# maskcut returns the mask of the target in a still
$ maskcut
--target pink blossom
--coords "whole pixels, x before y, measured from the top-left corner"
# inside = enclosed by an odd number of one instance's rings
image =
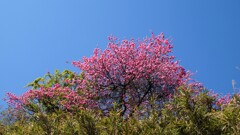
[[[122,42],[116,42],[114,37],[109,37],[110,41],[107,48],[103,52],[99,49],[95,49],[92,57],[88,58],[84,57],[82,61],[74,61],[73,65],[77,67],[84,72],[86,81],[87,79],[90,84],[92,93],[96,93],[103,99],[110,99],[124,102],[129,104],[129,107],[133,107],[137,105],[140,105],[151,97],[151,93],[158,95],[162,98],[168,98],[172,97],[171,95],[179,86],[187,84],[190,79],[190,72],[186,72],[184,68],[179,65],[178,61],[173,60],[175,57],[168,54],[172,51],[172,46],[167,38],[166,40],[162,34],[156,36],[152,34],[152,38],[147,38],[142,41],[135,42],[134,40],[129,41],[127,40],[122,40]],[[125,98],[122,98],[122,94],[126,95]],[[101,100],[98,102],[105,102],[105,100]]]
[[[87,91],[85,91],[83,90],[82,94],[79,94],[75,91],[68,87],[61,87],[60,84],[56,84],[51,88],[44,88],[42,87],[38,90],[30,90],[26,92],[21,96],[17,96],[13,94],[9,93],[7,93],[8,100],[7,101],[9,105],[14,107],[14,108],[19,110],[19,109],[27,107],[27,105],[32,103],[36,102],[36,101],[40,103],[45,104],[46,100],[49,102],[53,102],[51,104],[53,105],[54,103],[58,103],[60,104],[55,104],[55,106],[63,105],[62,106],[61,108],[71,109],[71,107],[78,108],[82,108],[83,106],[87,106],[90,108],[96,107],[93,105],[95,104],[90,103],[93,95]],[[86,94],[88,96],[83,96]],[[88,106],[88,105],[92,105],[93,106]]]

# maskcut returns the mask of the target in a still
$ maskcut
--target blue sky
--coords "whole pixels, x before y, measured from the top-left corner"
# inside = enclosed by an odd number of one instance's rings
[[[220,93],[229,93],[233,92],[231,82],[234,78],[239,84],[235,85],[240,87],[240,72],[236,67],[240,65],[240,0],[234,0],[229,1],[223,0],[161,0],[150,0],[146,1],[140,0],[121,0],[117,1],[103,0],[85,0],[33,0],[0,0],[0,64],[0,99],[4,98],[5,92],[9,91],[19,95],[26,91],[25,85],[38,77],[42,76],[48,71],[52,72],[56,69],[62,70],[67,69],[79,71],[70,64],[67,64],[66,61],[80,60],[84,56],[91,56],[94,48],[97,47],[104,49],[107,45],[107,36],[113,35],[121,39],[126,38],[136,38],[141,39],[149,35],[153,32],[157,34],[164,31],[166,37],[172,37],[174,46],[174,54],[183,66],[194,73],[193,78],[201,82],[208,88]],[[0,104],[5,104],[1,100]]]

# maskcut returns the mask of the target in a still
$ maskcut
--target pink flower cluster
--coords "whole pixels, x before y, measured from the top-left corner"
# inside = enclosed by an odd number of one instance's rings
[[[226,95],[222,97],[217,99],[216,104],[216,106],[220,106],[229,104],[231,100],[231,97],[229,93],[228,95]]]
[[[82,76],[71,80],[66,79],[62,82],[70,85],[65,87],[56,84],[52,87],[42,87],[37,90],[30,90],[21,96],[19,97],[8,92],[9,103],[17,108],[25,107],[29,104],[39,103],[48,106],[48,104],[65,109],[79,108],[80,109],[85,108],[85,109],[98,107],[104,111],[113,108],[113,103],[117,103],[120,110],[122,110],[123,114],[130,115],[134,111],[136,107],[144,106],[146,108],[150,106],[149,99],[156,96],[160,105],[164,99],[170,99],[179,86],[188,84],[191,74],[184,69],[175,59],[175,57],[171,55],[172,47],[169,40],[164,38],[163,33],[156,36],[152,34],[152,36],[141,41],[130,40],[123,40],[119,42],[113,37],[109,37],[110,41],[107,48],[103,51],[99,49],[95,49],[93,55],[89,58],[84,57],[82,61],[74,61],[73,65],[79,68],[82,72]],[[193,87],[200,85],[194,82]]]
[[[190,79],[190,73],[185,71],[186,70],[177,63],[179,62],[174,60],[174,56],[169,55],[172,51],[172,46],[167,38],[166,40],[163,34],[155,36],[152,33],[152,37],[147,38],[142,41],[135,42],[133,39],[129,41],[124,39],[122,42],[117,42],[115,37],[110,37],[110,42],[107,48],[103,51],[99,49],[95,49],[93,55],[89,58],[84,57],[82,61],[74,61],[73,64],[84,72],[86,78],[91,84],[91,90],[98,94],[99,97],[106,98],[104,101],[109,101],[107,99],[111,99],[111,101],[117,101],[126,107],[126,104],[132,107],[141,105],[144,101],[148,100],[150,96],[154,94],[159,96],[160,98],[164,98],[171,97],[170,93],[171,94],[175,91],[177,87],[187,84]]]
[[[47,106],[51,105],[51,107],[56,107],[69,110],[79,108],[77,109],[90,108],[96,106],[96,104],[90,99],[91,93],[85,91],[84,94],[79,94],[78,91],[72,90],[71,88],[67,87],[62,87],[58,84],[55,84],[54,87],[46,88],[41,87],[39,90],[30,90],[25,93],[21,96],[17,96],[13,94],[9,93],[7,93],[8,100],[8,104],[14,106],[16,110],[17,109],[22,109],[22,107],[25,107],[32,103],[35,104],[36,102],[41,104]]]
[[[217,108],[221,108],[225,106],[230,104],[231,103],[236,103],[236,100],[240,98],[240,93],[237,93],[233,95],[229,94],[223,96],[219,96],[219,94],[217,94],[212,91],[210,91],[209,94],[209,96],[211,96],[216,99],[215,102],[215,104]]]

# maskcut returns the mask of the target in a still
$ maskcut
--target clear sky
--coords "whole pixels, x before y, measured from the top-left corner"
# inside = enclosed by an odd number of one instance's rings
[[[240,87],[240,70],[236,69],[240,66],[240,0],[138,0],[84,0],[1,0],[0,3],[0,94],[0,99],[4,98],[5,92],[9,91],[19,95],[26,91],[25,85],[38,77],[42,76],[49,71],[52,72],[57,68],[61,71],[65,69],[78,70],[71,65],[66,63],[66,61],[80,60],[84,56],[91,56],[94,48],[97,47],[104,49],[107,45],[107,36],[113,35],[121,39],[126,38],[136,38],[140,39],[151,35],[151,31],[157,34],[164,32],[166,37],[172,37],[174,46],[173,51],[178,60],[181,60],[180,64],[194,73],[193,78],[201,82],[208,88],[220,93],[233,93],[231,81],[234,79],[238,83],[236,86]],[[5,104],[1,100],[0,104]]]

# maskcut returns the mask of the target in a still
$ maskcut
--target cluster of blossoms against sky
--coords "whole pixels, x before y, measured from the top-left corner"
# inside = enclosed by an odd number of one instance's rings
[[[74,61],[73,65],[79,68],[82,72],[83,77],[70,80],[64,80],[64,83],[68,83],[72,85],[76,85],[75,89],[65,87],[60,84],[56,84],[52,87],[48,88],[43,87],[36,90],[30,90],[19,97],[8,92],[9,104],[15,105],[19,108],[23,107],[28,104],[34,102],[45,102],[44,99],[55,99],[57,101],[57,105],[61,105],[62,108],[70,109],[73,107],[81,109],[84,108],[94,108],[98,107],[104,110],[109,110],[112,106],[113,102],[120,104],[120,108],[124,110],[124,113],[130,113],[135,106],[149,106],[148,101],[154,94],[160,102],[164,99],[170,98],[172,94],[176,91],[179,86],[185,85],[189,85],[190,76],[190,72],[185,71],[185,69],[179,65],[174,56],[171,55],[172,47],[168,39],[165,39],[163,33],[156,36],[153,33],[152,36],[141,41],[129,40],[118,41],[115,37],[109,37],[109,43],[106,49],[103,51],[99,49],[95,49],[93,54],[90,58],[85,57],[80,61]]]
[[[174,56],[169,55],[172,51],[172,46],[169,42],[168,39],[164,39],[163,33],[157,36],[152,35],[152,37],[144,39],[143,41],[139,41],[131,40],[132,41],[125,40],[118,42],[116,38],[112,37],[108,37],[110,41],[107,48],[103,51],[99,49],[95,49],[93,55],[89,58],[84,57],[82,61],[76,61],[72,63],[84,72],[86,78],[91,84],[91,89],[97,93],[102,99],[107,98],[100,101],[104,104],[110,103],[116,101],[123,104],[123,108],[132,108],[137,105],[137,106],[141,105],[150,98],[153,94],[158,95],[162,99],[171,95],[176,88],[187,83],[190,79],[190,73],[185,71],[185,69],[178,64],[178,61],[174,61]]]

